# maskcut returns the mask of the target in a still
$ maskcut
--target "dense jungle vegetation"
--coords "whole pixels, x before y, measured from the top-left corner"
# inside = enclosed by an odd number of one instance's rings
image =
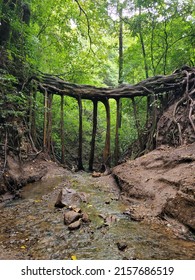
[[[144,0],[93,0],[44,0],[40,1],[32,0],[0,0],[0,7],[0,146],[16,152],[20,145],[20,153],[24,152],[28,154],[28,148],[23,137],[27,135],[37,152],[41,150],[43,139],[44,107],[44,97],[36,88],[36,83],[28,84],[29,79],[34,75],[38,76],[42,73],[50,74],[72,83],[99,86],[115,87],[122,84],[135,84],[144,79],[158,75],[167,75],[184,65],[195,66],[195,2],[191,0],[160,0],[156,1]],[[146,121],[149,107],[154,106],[158,107],[158,100],[149,104],[144,96],[143,98],[136,98],[132,101],[124,98],[120,104],[121,108],[119,132],[120,152],[121,159],[137,139],[140,132],[146,130]],[[77,101],[67,95],[64,99],[65,108],[64,112],[65,144],[65,161],[69,167],[75,164],[77,158],[79,122],[78,107]],[[52,130],[51,134],[52,150],[52,156],[61,161],[61,151],[60,96],[54,96],[52,110]],[[84,165],[87,166],[88,162],[92,128],[93,109],[92,104],[89,100],[83,100],[83,147]],[[99,103],[98,112],[95,161],[97,165],[101,160],[106,132],[106,118],[104,105]],[[113,156],[116,115],[116,104],[115,100],[110,100],[111,110],[111,148]],[[2,155],[6,153],[2,150]],[[130,155],[135,156],[134,152]]]

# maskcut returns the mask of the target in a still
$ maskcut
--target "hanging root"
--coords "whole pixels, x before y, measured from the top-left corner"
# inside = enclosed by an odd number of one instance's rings
[[[179,122],[177,120],[176,116],[177,110],[180,104],[183,104],[181,103],[185,102],[186,98],[186,96],[185,96],[181,98],[175,105],[173,112],[173,121],[176,125],[178,129],[179,137],[179,141],[181,146],[183,144],[183,140],[182,135],[181,126]]]
[[[193,114],[195,102],[192,97],[195,92],[194,86],[195,82],[193,81],[191,92],[189,89],[190,87],[190,76],[193,75],[194,77],[194,73],[191,73],[191,74],[186,70],[183,71],[183,72],[186,76],[186,87],[184,96],[176,103],[173,112],[173,121],[176,125],[178,129],[179,139],[180,145],[184,144],[183,143],[182,132],[181,125],[177,119],[177,117],[176,115],[180,105],[185,102],[187,103],[187,110],[189,111],[187,115],[191,125],[194,132],[195,134],[195,126],[193,118]],[[185,83],[185,80],[184,81]]]

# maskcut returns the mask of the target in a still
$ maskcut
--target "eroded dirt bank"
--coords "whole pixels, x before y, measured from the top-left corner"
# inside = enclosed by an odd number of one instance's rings
[[[18,156],[11,154],[7,155],[7,164],[5,172],[0,177],[0,203],[9,200],[17,198],[20,196],[20,190],[26,185],[30,183],[36,182],[49,177],[54,177],[64,173],[65,169],[61,168],[57,163],[51,161],[49,157],[45,153],[41,153],[33,159],[30,159],[25,161],[21,161]]]
[[[182,146],[175,149],[167,146],[162,146],[155,150],[133,161],[129,160],[113,169],[113,174],[124,196],[124,199],[128,200],[129,204],[128,214],[135,220],[152,219],[156,217],[160,218],[167,222],[175,225],[174,230],[177,232],[184,232],[190,229],[193,233],[195,230],[195,143]]]

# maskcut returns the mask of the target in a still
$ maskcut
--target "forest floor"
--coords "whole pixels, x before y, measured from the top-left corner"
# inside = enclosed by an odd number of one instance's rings
[[[193,241],[195,228],[195,142],[194,144],[182,146],[176,149],[165,146],[163,146],[133,161],[128,160],[127,162],[115,167],[111,175],[94,178],[91,175],[84,172],[75,173],[67,170],[48,160],[41,156],[26,165],[24,174],[38,178],[42,177],[41,182],[47,184],[44,190],[40,190],[42,184],[38,185],[41,195],[37,197],[33,195],[33,199],[23,200],[15,199],[16,206],[8,203],[11,198],[8,194],[1,196],[1,209],[0,213],[1,225],[0,254],[0,259],[4,259],[55,258],[55,254],[50,256],[43,253],[39,255],[42,248],[37,249],[37,253],[32,252],[30,253],[25,250],[27,242],[32,249],[37,240],[45,235],[51,226],[49,238],[54,227],[58,227],[60,233],[64,232],[60,209],[55,209],[54,205],[61,189],[65,186],[69,188],[76,186],[76,190],[87,192],[90,190],[95,196],[102,195],[97,205],[103,204],[102,210],[105,212],[116,200],[120,200],[120,212],[130,220],[142,223],[157,224],[157,228],[163,227],[176,237]],[[12,173],[18,179],[21,175],[22,166],[18,170],[17,163],[10,159],[10,164],[9,177]],[[91,206],[95,202],[89,202],[86,208],[88,212]],[[23,192],[19,189],[16,199]],[[133,258],[138,256],[131,255],[126,258]],[[33,192],[33,184],[29,185]],[[116,252],[116,257],[121,258]],[[59,252],[58,258],[62,257]],[[29,188],[28,192],[32,192]],[[104,217],[107,213],[103,213]],[[120,236],[120,229],[118,233]]]

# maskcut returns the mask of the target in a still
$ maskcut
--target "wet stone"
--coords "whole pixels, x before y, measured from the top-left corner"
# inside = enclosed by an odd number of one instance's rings
[[[92,177],[97,178],[97,177],[101,177],[102,175],[103,174],[99,172],[95,172],[95,170],[92,174]]]
[[[81,213],[82,212],[81,208],[74,208],[73,210],[78,213]]]
[[[90,221],[89,217],[87,213],[83,213],[82,217],[82,221],[85,223],[89,223]]]
[[[118,248],[120,251],[123,251],[127,248],[127,244],[123,242],[117,242],[117,244],[116,244]]]
[[[69,211],[68,209],[64,214],[64,224],[67,225],[68,225],[78,220],[82,217],[82,214],[76,212],[71,210]]]
[[[57,200],[55,204],[55,207],[61,208],[66,207],[78,208],[81,203],[82,202],[86,202],[87,200],[87,195],[84,193],[83,192],[79,193],[72,189],[68,188],[63,188],[60,192],[58,196]]]
[[[79,220],[74,222],[70,224],[69,223],[68,229],[71,230],[76,230],[80,228],[81,224],[81,220],[79,218]]]

